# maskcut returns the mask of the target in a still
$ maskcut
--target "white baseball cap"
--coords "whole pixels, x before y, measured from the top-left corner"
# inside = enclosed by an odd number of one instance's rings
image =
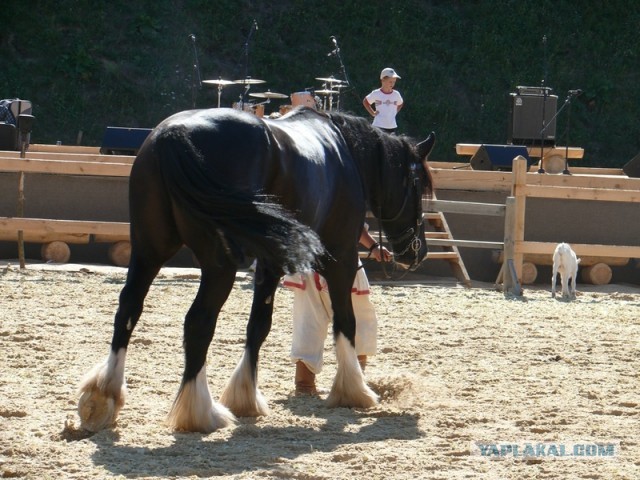
[[[401,77],[397,74],[393,68],[385,68],[381,71],[380,78],[381,79],[388,77],[396,78],[400,79]]]

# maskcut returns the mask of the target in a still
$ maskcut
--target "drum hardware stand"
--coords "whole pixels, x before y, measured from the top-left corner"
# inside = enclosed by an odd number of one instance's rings
[[[221,104],[221,94],[224,87],[230,85],[236,84],[236,81],[224,80],[220,77],[216,80],[204,80],[200,83],[207,85],[216,85],[217,89],[217,108],[220,108]]]
[[[329,110],[330,112],[333,111],[333,94],[329,94],[325,96],[324,95],[323,104],[323,110],[326,110],[327,104],[327,98],[328,96]],[[323,83],[322,85],[324,90],[333,90],[334,85],[331,83]],[[336,111],[339,111],[339,102],[336,102]]]
[[[201,87],[202,83],[200,72],[200,68],[196,46],[196,37],[194,34],[190,34],[189,38],[191,39],[193,47],[194,59],[195,61],[193,65],[194,75],[192,82],[192,104],[193,108],[196,108],[196,90]],[[195,81],[197,77],[197,88]]]
[[[258,26],[257,22],[254,18],[252,24],[244,45],[245,69],[245,73],[244,78],[249,80],[249,44],[252,36],[254,32],[258,31]],[[250,83],[246,83],[244,91],[240,96],[240,109],[243,110],[246,97],[250,89]]]
[[[217,88],[218,91],[217,96],[217,108],[220,108],[221,102],[221,94],[223,89],[223,85],[221,84],[219,84]]]

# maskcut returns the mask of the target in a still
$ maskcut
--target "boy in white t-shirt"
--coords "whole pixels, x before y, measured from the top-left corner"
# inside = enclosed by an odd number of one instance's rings
[[[373,126],[377,127],[389,133],[393,133],[397,130],[396,116],[403,106],[403,100],[400,92],[394,89],[396,80],[402,78],[391,68],[384,68],[380,75],[381,87],[368,94],[363,100],[363,104],[368,113],[374,117]],[[371,107],[375,104],[375,109]]]

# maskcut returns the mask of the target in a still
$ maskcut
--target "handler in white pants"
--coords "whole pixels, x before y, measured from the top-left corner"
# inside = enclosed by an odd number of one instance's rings
[[[315,375],[321,371],[323,364],[324,343],[328,333],[328,327],[334,318],[326,280],[315,272],[301,274],[287,275],[284,279],[283,285],[292,289],[294,293],[293,318],[293,338],[291,352],[291,359],[296,365],[295,383],[297,393],[308,394],[316,394]],[[363,370],[368,356],[375,355],[377,340],[377,317],[369,296],[369,283],[363,268],[358,268],[352,290],[352,301],[356,322],[355,346],[358,359]],[[370,250],[372,256],[378,261],[391,261],[392,255],[385,247],[381,247],[369,234],[365,227],[359,242]],[[359,267],[363,266],[359,261]]]

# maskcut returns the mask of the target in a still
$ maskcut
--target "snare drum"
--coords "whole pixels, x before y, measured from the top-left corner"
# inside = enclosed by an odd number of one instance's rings
[[[315,100],[312,95],[308,92],[296,92],[291,94],[291,102],[293,107],[302,106],[306,106],[314,109],[316,108],[316,104]]]
[[[253,105],[249,103],[245,102],[246,103],[238,102],[233,102],[232,104],[232,108],[238,110],[242,110],[246,112],[253,112],[253,108],[252,110]]]

